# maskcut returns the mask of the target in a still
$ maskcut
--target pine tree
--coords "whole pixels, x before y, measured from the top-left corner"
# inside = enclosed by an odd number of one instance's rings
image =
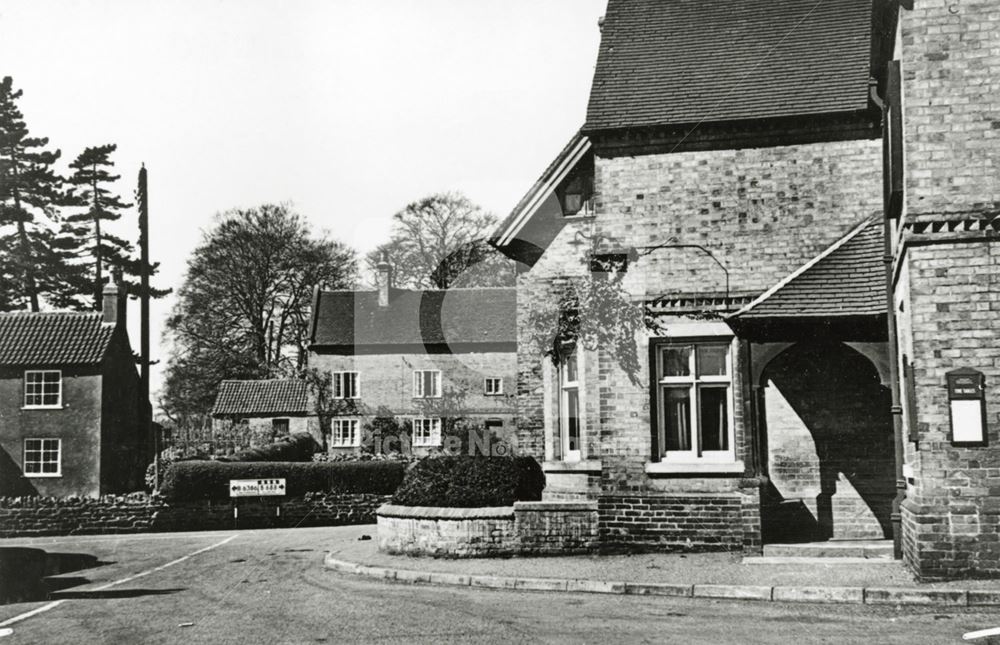
[[[118,180],[120,176],[112,174],[113,166],[110,156],[118,148],[113,144],[87,148],[69,165],[73,172],[68,181],[73,187],[69,203],[87,210],[64,217],[67,223],[75,226],[67,233],[80,236],[79,254],[92,266],[92,271],[87,270],[89,291],[94,297],[94,309],[101,306],[105,271],[117,268],[123,270],[132,269],[134,250],[130,242],[112,234],[101,224],[120,220],[122,211],[131,207],[110,190],[110,184]]]
[[[0,275],[0,288],[15,288],[0,295],[0,305],[11,308],[29,307],[33,311],[39,311],[40,295],[62,280],[62,268],[68,256],[67,241],[58,228],[56,208],[62,200],[62,179],[53,171],[53,165],[60,156],[60,151],[45,150],[49,139],[30,136],[21,113],[16,104],[23,92],[13,89],[12,77],[7,76],[0,81],[0,263],[5,264],[6,280]]]

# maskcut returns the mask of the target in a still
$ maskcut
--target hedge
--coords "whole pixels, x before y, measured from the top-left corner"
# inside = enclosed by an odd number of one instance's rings
[[[257,448],[252,448],[240,451],[230,456],[218,458],[220,461],[235,462],[309,462],[320,447],[313,437],[307,432],[301,432],[292,434],[268,445]]]
[[[244,462],[188,461],[173,463],[168,467],[160,493],[169,501],[214,500],[230,499],[229,484],[231,479],[253,479],[286,478],[286,496],[293,497],[312,492],[363,493],[391,495],[401,483],[408,464],[394,461],[348,462]]]
[[[545,477],[537,461],[530,457],[492,457],[463,455],[426,458],[413,466],[393,496],[392,503],[400,505],[474,508],[511,505],[516,501],[539,501],[545,484]]]

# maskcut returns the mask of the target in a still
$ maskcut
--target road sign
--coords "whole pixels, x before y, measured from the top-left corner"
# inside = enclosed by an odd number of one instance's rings
[[[230,480],[230,497],[284,496],[286,493],[286,480],[283,478],[275,478],[271,479],[236,479]]]

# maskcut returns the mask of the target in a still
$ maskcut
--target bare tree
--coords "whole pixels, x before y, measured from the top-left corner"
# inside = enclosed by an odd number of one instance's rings
[[[395,286],[423,289],[442,289],[454,286],[509,286],[514,284],[515,264],[487,245],[484,240],[497,221],[495,216],[483,210],[463,195],[455,193],[434,194],[411,203],[393,216],[393,226],[390,241],[378,247],[366,257],[368,268],[372,273],[384,254],[394,269]]]

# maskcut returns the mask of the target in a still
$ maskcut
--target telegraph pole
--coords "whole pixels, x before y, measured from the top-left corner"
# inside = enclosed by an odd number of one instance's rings
[[[149,257],[147,172],[143,164],[139,172],[138,183],[140,270],[140,369],[141,391],[146,408],[144,422],[146,426],[147,436],[152,435],[154,454],[154,490],[158,488],[159,478],[159,453],[158,438],[153,431],[150,397],[150,318]]]

